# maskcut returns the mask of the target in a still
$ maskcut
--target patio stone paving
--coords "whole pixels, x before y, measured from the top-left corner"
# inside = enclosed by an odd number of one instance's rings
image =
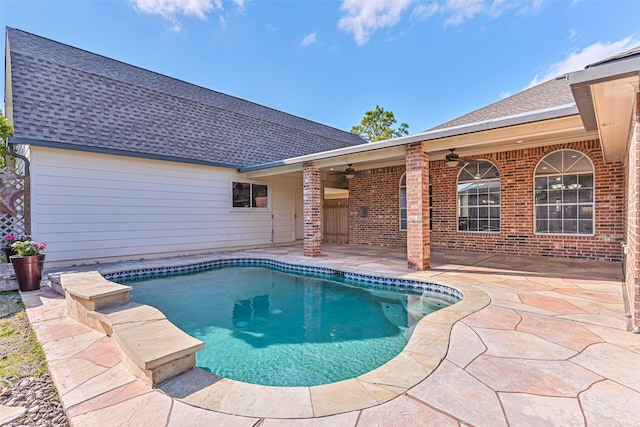
[[[474,313],[462,304],[432,317],[433,326],[416,334],[405,351],[390,364],[360,378],[323,386],[291,388],[261,387],[220,378],[197,369],[184,374],[181,380],[170,381],[155,390],[128,372],[114,340],[66,318],[64,299],[46,287],[41,293],[23,294],[28,315],[48,358],[51,374],[73,426],[266,426],[270,427],[467,426],[638,426],[640,407],[640,335],[628,332],[622,293],[620,264],[614,263],[481,254],[433,253],[432,268],[424,273],[407,270],[404,252],[386,249],[326,245],[321,258],[303,258],[300,246],[288,246],[215,255],[263,257],[294,263],[329,266],[369,274],[394,275],[446,284],[465,284],[469,296],[482,290],[492,298],[488,306]],[[140,265],[134,262],[109,265],[77,267],[73,270],[100,269],[103,273]],[[158,266],[179,263],[182,258],[163,260],[148,260],[143,263]]]

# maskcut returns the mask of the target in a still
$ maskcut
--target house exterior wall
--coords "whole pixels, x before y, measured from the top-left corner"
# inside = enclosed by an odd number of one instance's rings
[[[599,142],[595,140],[487,154],[479,157],[494,163],[500,171],[501,185],[501,232],[494,234],[458,232],[456,219],[457,199],[457,179],[460,168],[447,168],[443,161],[430,162],[432,213],[431,250],[440,250],[582,258],[615,261],[621,261],[624,232],[622,213],[624,209],[624,176],[622,164],[604,164]],[[575,149],[588,155],[595,167],[595,219],[595,236],[559,236],[534,234],[533,211],[534,198],[533,177],[535,167],[544,156],[558,149]],[[357,214],[359,205],[372,206],[380,202],[380,218],[394,218],[388,221],[378,221],[376,225],[381,229],[367,226],[358,230],[359,222],[351,221],[350,243],[403,247],[405,236],[397,225],[399,181],[402,175],[401,167],[393,172],[387,172],[384,180],[373,173],[377,187],[374,191],[362,180],[351,180],[350,195],[359,195],[350,202],[350,218]],[[361,171],[364,178],[369,171]],[[366,201],[366,195],[371,195],[370,200]],[[385,204],[385,200],[394,200]]]
[[[192,253],[271,244],[273,223],[273,243],[294,242],[294,194],[295,182],[282,178],[253,181],[230,169],[178,163],[37,147],[31,148],[31,183],[32,235],[36,239],[47,243],[47,263],[51,265],[113,260],[148,258],[184,253]],[[271,208],[261,209],[231,208],[231,189],[233,181],[269,183]]]
[[[627,148],[626,168],[625,221],[625,239],[626,247],[624,263],[627,298],[630,308],[634,328],[640,328],[640,94],[636,94],[636,100],[633,115],[632,129]]]
[[[388,247],[406,247],[406,231],[400,231],[399,198],[399,186],[400,180],[405,171],[405,165],[359,171],[349,183],[349,243],[359,245],[368,245]],[[366,216],[361,216],[361,208],[367,208]]]

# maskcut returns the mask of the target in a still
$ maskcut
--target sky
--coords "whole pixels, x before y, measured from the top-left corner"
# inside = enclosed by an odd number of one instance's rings
[[[640,44],[640,0],[171,0],[0,0],[0,25],[13,27],[198,85],[348,131],[378,105],[394,114],[399,123],[408,123],[410,133],[418,133],[540,83]]]

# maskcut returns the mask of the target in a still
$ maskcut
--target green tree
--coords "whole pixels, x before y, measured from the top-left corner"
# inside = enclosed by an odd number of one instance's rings
[[[13,128],[11,124],[7,118],[3,115],[0,109],[0,168],[5,168],[5,158],[9,153],[7,145],[7,139],[9,136],[13,136]]]
[[[353,126],[350,132],[354,134],[358,135],[369,142],[374,142],[393,138],[408,135],[408,124],[403,123],[396,129],[391,127],[397,122],[392,111],[386,111],[377,104],[375,110],[367,111],[364,116],[359,125]]]

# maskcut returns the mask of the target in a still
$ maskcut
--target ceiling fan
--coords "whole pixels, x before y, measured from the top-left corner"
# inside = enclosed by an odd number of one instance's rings
[[[352,164],[348,164],[346,169],[344,171],[340,172],[336,171],[337,172],[332,172],[332,174],[337,175],[341,175],[350,180],[350,179],[354,178],[356,174],[356,170],[352,167]]]
[[[459,155],[454,152],[456,148],[453,148],[449,149],[450,153],[445,156],[445,163],[447,167],[453,168],[458,166],[460,162],[460,160]]]

